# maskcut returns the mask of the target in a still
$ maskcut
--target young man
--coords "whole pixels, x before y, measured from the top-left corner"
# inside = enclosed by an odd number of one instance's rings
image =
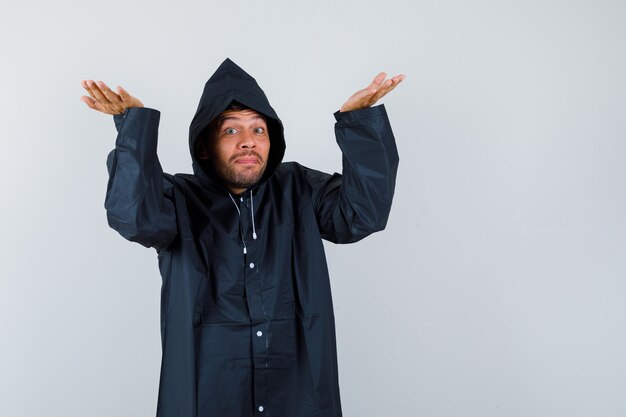
[[[354,242],[385,227],[393,197],[398,160],[394,138],[383,106],[370,107],[405,78],[400,75],[387,80],[381,72],[368,87],[352,95],[335,115],[337,140],[343,154],[343,173],[328,175],[293,162],[282,163],[285,147],[282,124],[255,80],[228,58],[208,80],[190,128],[189,146],[193,163],[193,174],[164,174],[156,156],[159,111],[147,108],[119,86],[116,93],[100,82],[89,80],[81,82],[90,95],[80,98],[92,109],[113,115],[118,133],[116,145],[106,161],[110,176],[105,203],[109,225],[126,238],[157,250],[163,283],[161,303],[162,360],[157,417],[267,417],[341,417],[333,308],[322,238],[338,243]]]

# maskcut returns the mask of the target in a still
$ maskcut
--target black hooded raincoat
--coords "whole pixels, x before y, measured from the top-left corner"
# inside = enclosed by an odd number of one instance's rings
[[[293,163],[282,163],[285,147],[282,123],[254,79],[227,58],[207,82],[190,129],[189,146],[192,156],[194,174],[164,174],[157,157],[158,110],[132,107],[114,118],[118,134],[115,148],[106,160],[110,176],[105,203],[109,224],[125,238],[157,250],[162,280],[161,311],[162,357],[157,417],[341,417],[334,320],[328,271],[321,238],[338,243],[354,242],[385,227],[392,201],[398,161],[394,137],[383,105],[336,114],[335,136],[343,154],[343,173],[330,175]],[[267,116],[271,144],[267,170],[260,182],[235,199],[211,171],[203,169],[194,154],[195,143],[210,123],[234,100]]]

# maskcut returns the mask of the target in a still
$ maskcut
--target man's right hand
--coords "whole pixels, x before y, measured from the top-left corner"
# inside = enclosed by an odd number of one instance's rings
[[[144,107],[143,103],[138,99],[132,96],[124,89],[120,86],[116,87],[117,93],[113,92],[108,86],[101,81],[96,82],[93,80],[83,80],[81,84],[89,94],[89,96],[81,96],[80,100],[84,102],[90,108],[110,115],[121,114],[128,108],[135,107]]]

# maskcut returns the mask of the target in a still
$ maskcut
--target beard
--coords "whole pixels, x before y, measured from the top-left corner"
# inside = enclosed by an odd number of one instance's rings
[[[246,153],[235,155],[226,163],[218,161],[214,161],[213,167],[215,172],[222,182],[228,187],[238,189],[246,189],[258,183],[264,174],[266,168],[266,164],[262,157],[257,152],[246,152]],[[238,158],[240,158],[244,156],[255,156],[260,162],[259,164],[239,166],[233,162]]]

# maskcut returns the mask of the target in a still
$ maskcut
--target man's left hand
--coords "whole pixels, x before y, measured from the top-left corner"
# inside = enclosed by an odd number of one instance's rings
[[[344,103],[340,109],[341,112],[356,110],[370,107],[392,90],[402,81],[405,79],[405,75],[401,74],[386,80],[386,72],[382,72],[377,75],[369,86],[355,93]]]

